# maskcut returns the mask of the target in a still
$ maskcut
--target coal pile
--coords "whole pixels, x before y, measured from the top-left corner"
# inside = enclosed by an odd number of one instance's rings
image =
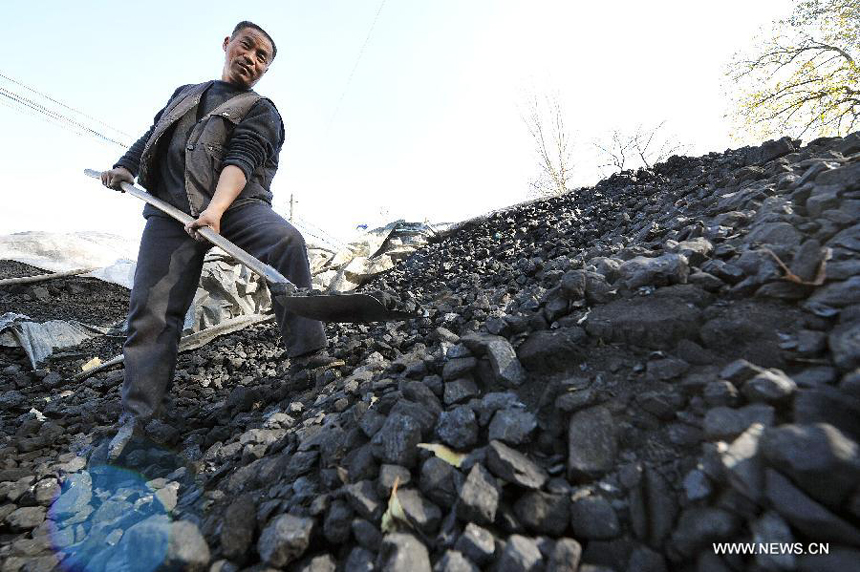
[[[125,453],[116,466],[103,463],[105,441],[119,412],[120,369],[76,383],[52,365],[31,373],[20,356],[1,354],[0,556],[5,570],[92,570],[139,569],[240,570],[500,570],[505,571],[860,570],[860,142],[857,134],[807,143],[786,139],[697,158],[675,157],[653,169],[619,173],[589,189],[493,214],[436,240],[367,286],[428,310],[425,317],[401,323],[327,326],[332,361],[309,371],[288,362],[273,324],[258,325],[181,356],[166,417],[147,426],[148,437]],[[712,546],[720,542],[827,544],[828,554],[718,554]]]
[[[48,271],[20,262],[8,260],[0,260],[0,275],[3,279],[14,278],[18,278],[50,274]]]
[[[77,277],[0,287],[0,315],[11,312],[27,315],[32,321],[63,320],[72,320],[100,326],[109,326],[124,320],[128,309],[128,290],[118,285],[103,282],[95,278]],[[45,275],[49,273],[29,265],[7,260],[0,260],[0,279]]]

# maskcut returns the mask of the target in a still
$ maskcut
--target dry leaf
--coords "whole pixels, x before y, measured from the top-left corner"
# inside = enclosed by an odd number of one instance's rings
[[[588,317],[590,313],[591,309],[588,309],[582,317],[577,320],[577,325],[581,325]]]
[[[824,247],[824,255],[821,261],[820,261],[818,270],[815,278],[811,284],[817,286],[824,284],[826,277],[826,266],[827,262],[831,259],[833,251],[830,247]]]
[[[47,419],[40,411],[34,408],[31,408],[28,412],[34,415],[37,421],[42,422],[46,421]]]
[[[387,509],[382,517],[380,528],[383,533],[396,532],[398,521],[411,527],[397,496],[397,491],[399,484],[399,477],[396,476],[389,500]]]
[[[338,477],[344,485],[345,484],[349,483],[349,475],[347,470],[340,466],[336,467]]]
[[[761,250],[771,255],[785,273],[782,278],[793,283],[810,286],[819,286],[824,283],[826,276],[826,264],[832,255],[832,251],[829,247],[824,249],[824,254],[817,270],[815,279],[811,281],[805,281],[793,273],[773,251],[767,248]]]
[[[94,357],[83,365],[81,369],[84,372],[99,366],[103,363],[99,357]]]
[[[467,455],[454,451],[446,446],[441,444],[431,443],[420,443],[416,446],[420,448],[432,451],[435,455],[444,461],[457,468],[459,468],[465,459]]]

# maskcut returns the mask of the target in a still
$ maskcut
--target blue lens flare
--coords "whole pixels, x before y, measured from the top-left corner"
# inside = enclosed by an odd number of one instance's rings
[[[127,467],[104,464],[95,464],[66,478],[48,512],[48,522],[52,546],[61,560],[61,568],[70,572],[100,572],[105,571],[140,572],[152,572],[162,566],[168,557],[172,517],[162,500],[160,491],[165,481],[154,483],[141,472]],[[175,455],[163,449],[159,451],[147,451],[144,455],[147,459],[173,457],[176,461]],[[166,474],[163,469],[155,477]],[[175,505],[175,494],[171,506]]]

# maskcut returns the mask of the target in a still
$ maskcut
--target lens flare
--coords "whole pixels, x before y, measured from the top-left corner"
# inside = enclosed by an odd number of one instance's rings
[[[70,572],[122,571],[127,572],[152,572],[164,564],[169,557],[171,527],[173,520],[170,511],[176,504],[175,488],[172,501],[162,502],[171,495],[165,495],[165,478],[151,480],[169,473],[165,466],[180,466],[175,455],[167,450],[150,448],[136,455],[138,461],[130,454],[125,463],[141,466],[154,459],[161,462],[150,463],[142,472],[122,466],[93,463],[83,471],[67,476],[48,512],[48,521],[51,543],[61,561],[61,568]]]

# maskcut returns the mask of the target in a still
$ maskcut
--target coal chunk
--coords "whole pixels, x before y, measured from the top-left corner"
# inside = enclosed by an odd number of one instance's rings
[[[421,440],[421,429],[418,423],[411,417],[400,414],[394,414],[389,416],[382,428],[374,435],[371,443],[374,456],[382,462],[410,467],[414,465],[417,460],[417,445]]]
[[[532,461],[525,455],[516,450],[509,447],[499,441],[491,441],[487,451],[487,466],[494,474],[506,481],[526,488],[537,489],[541,488],[548,478],[546,471]]]
[[[456,542],[454,548],[462,553],[477,564],[482,565],[490,561],[495,551],[495,540],[491,532],[473,522],[469,522]]]
[[[514,510],[520,522],[529,529],[537,533],[558,536],[562,535],[567,529],[570,509],[570,500],[568,494],[554,494],[541,491],[527,491],[514,503]]]
[[[492,475],[480,464],[476,464],[472,468],[461,489],[455,509],[458,517],[464,521],[487,525],[492,524],[495,519],[499,501],[500,492]]]
[[[614,463],[617,451],[617,438],[614,421],[607,407],[597,406],[575,412],[571,417],[568,430],[568,475],[571,480],[585,480],[597,477],[611,469]]]
[[[257,544],[257,550],[262,560],[271,566],[281,567],[300,558],[309,545],[314,522],[311,518],[299,517],[289,514],[283,514],[272,520],[263,530]]]
[[[445,411],[439,416],[439,420],[436,426],[436,433],[443,442],[456,449],[466,449],[476,444],[478,437],[478,425],[474,411],[468,406],[464,405],[457,407],[450,411]]]
[[[506,443],[510,445],[520,445],[529,442],[533,433],[537,426],[537,420],[534,414],[528,411],[521,409],[504,409],[496,412],[489,426],[488,434],[489,440],[498,440]]]
[[[431,572],[429,555],[426,546],[413,535],[405,533],[393,533],[387,535],[383,538],[376,564],[380,570],[390,572],[402,571],[419,572]]]

